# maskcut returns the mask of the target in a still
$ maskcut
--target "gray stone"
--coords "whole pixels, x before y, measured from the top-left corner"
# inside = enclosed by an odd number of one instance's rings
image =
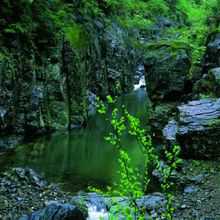
[[[188,186],[184,188],[184,193],[186,194],[190,194],[194,193],[198,191],[198,188],[197,187],[192,185],[193,186]]]
[[[0,152],[5,152],[13,150],[17,147],[22,140],[22,138],[18,136],[19,137],[13,136],[8,136],[4,137],[5,136],[1,137],[0,142]]]
[[[200,100],[192,101],[186,104],[179,106],[178,105],[179,115],[179,128],[178,132],[180,135],[188,133],[188,132],[201,131],[212,129],[212,126],[220,116],[220,99],[204,99]]]
[[[220,78],[220,67],[218,67],[211,69],[209,72],[210,74],[214,76],[215,80],[219,82]]]
[[[16,173],[19,178],[25,180],[34,185],[40,187],[45,187],[47,184],[47,182],[38,174],[33,170],[28,168],[16,168],[14,169]]]
[[[71,203],[76,204],[86,204],[87,207],[93,206],[91,207],[96,207],[97,211],[106,210],[108,209],[107,205],[107,201],[106,198],[96,193],[86,193],[88,194],[83,194],[75,196],[72,198]]]
[[[159,193],[155,193],[148,195],[144,196],[141,198],[137,200],[137,204],[139,207],[146,208],[146,210],[152,210],[161,208],[165,206],[166,202],[166,200],[163,194]]]
[[[176,131],[176,141],[181,145],[183,154],[188,157],[192,157],[196,158],[200,157],[202,158],[217,157],[220,155],[220,143],[219,139],[220,131],[220,99],[202,99],[200,100],[192,101],[177,107],[178,108],[177,129],[176,128],[176,124],[173,122],[167,125],[164,131],[172,131],[171,134],[168,132],[164,132],[165,139],[170,141],[170,135],[174,141]]]
[[[176,135],[178,130],[178,126],[176,121],[175,120],[171,120],[165,127],[163,130],[163,136],[166,137],[167,140],[171,141],[175,141],[176,139]]]
[[[188,180],[195,184],[201,184],[203,182],[207,175],[203,174],[199,174],[199,175],[187,178],[190,179]]]
[[[189,78],[189,72],[191,64],[191,59],[188,54],[187,50],[183,49],[174,50],[172,47],[165,47],[157,48],[156,47],[155,51],[151,50],[145,58],[145,70],[147,89],[149,96],[152,101],[171,101],[180,100],[180,97],[188,92],[187,85]]]
[[[28,216],[23,216],[18,220],[86,220],[86,215],[80,211],[80,209],[75,206],[68,204],[62,204],[57,202],[53,202],[43,209],[35,212],[33,213]]]

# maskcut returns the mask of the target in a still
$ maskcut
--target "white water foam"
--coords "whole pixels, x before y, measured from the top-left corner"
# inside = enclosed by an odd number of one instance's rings
[[[134,85],[134,91],[135,91],[143,87],[146,87],[145,77],[143,76],[142,76],[139,81],[139,83]]]
[[[87,220],[106,220],[110,219],[108,217],[108,212],[107,212],[103,209],[102,209],[99,211],[97,211],[97,207],[95,206],[89,206],[88,209],[88,216]]]

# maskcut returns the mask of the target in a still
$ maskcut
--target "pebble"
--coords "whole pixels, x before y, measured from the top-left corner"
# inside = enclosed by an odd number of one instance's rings
[[[184,203],[183,206],[182,204],[180,208],[182,209],[186,209],[187,207],[186,203],[185,205]]]
[[[191,185],[193,186],[188,186],[184,188],[184,193],[186,194],[190,194],[194,193],[198,191],[198,187]]]

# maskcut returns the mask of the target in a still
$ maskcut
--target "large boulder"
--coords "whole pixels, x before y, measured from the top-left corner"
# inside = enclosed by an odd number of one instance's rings
[[[183,155],[188,157],[201,158],[207,158],[216,157],[220,156],[220,141],[219,137],[220,133],[220,99],[202,99],[200,100],[192,101],[182,105],[178,106],[178,116],[177,121],[171,120],[163,130],[164,137],[170,142],[178,142],[181,146]]]
[[[191,65],[191,60],[189,55],[186,49],[174,49],[168,46],[164,46],[154,50],[150,50],[150,52],[145,59],[145,71],[147,87],[148,93],[152,101],[174,101],[180,99],[181,95],[185,94],[191,90],[191,84],[189,78],[189,73]]]
[[[35,212],[28,216],[24,216],[19,219],[20,220],[86,220],[86,216],[87,217],[80,209],[73,205],[67,204],[62,204],[57,202],[53,202],[48,205],[48,206],[41,210]]]

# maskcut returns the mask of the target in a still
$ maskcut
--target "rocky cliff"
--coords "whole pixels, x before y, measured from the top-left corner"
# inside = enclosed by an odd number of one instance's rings
[[[0,43],[1,47],[0,56],[0,132],[5,135],[12,134],[19,134],[23,136],[37,135],[59,129],[73,128],[85,126],[88,116],[91,102],[96,95],[104,98],[107,94],[118,95],[133,89],[133,75],[136,63],[134,55],[134,51],[128,43],[129,39],[127,31],[114,21],[107,22],[103,19],[86,20],[86,18],[78,16],[76,20],[77,24],[82,28],[73,33],[71,37],[79,37],[78,41],[73,45],[64,34],[55,35],[55,27],[50,28],[51,23],[40,20],[40,15],[35,11],[40,8],[33,3],[31,11],[37,14],[30,16],[38,22],[38,28],[31,29],[31,33],[15,31],[13,23],[20,24],[19,17],[27,13],[25,10],[15,17],[15,10],[11,18],[7,17],[4,8],[0,9],[3,31],[0,37]],[[19,6],[14,3],[10,3],[14,8]],[[5,8],[9,7],[5,3]],[[81,45],[82,40],[85,45]]]

